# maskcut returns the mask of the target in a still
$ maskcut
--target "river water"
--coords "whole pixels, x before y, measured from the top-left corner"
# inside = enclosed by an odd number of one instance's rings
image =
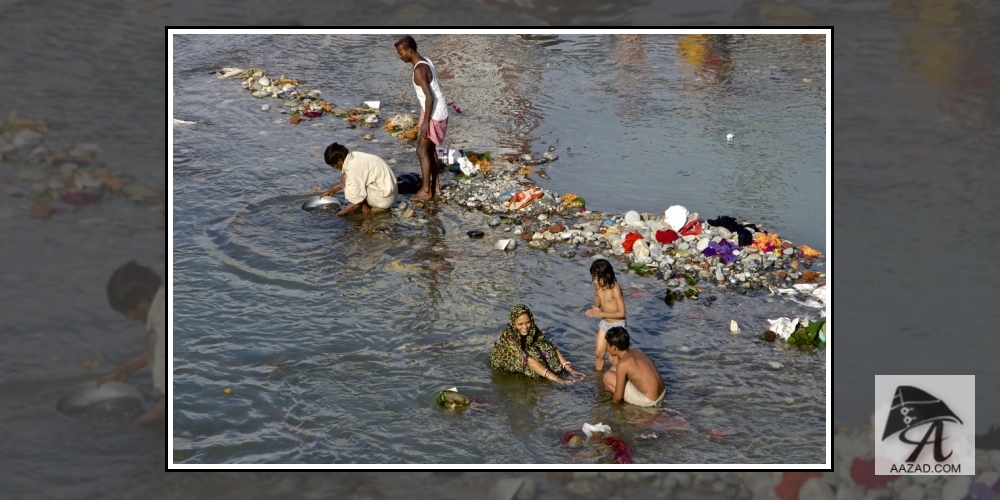
[[[622,275],[632,336],[667,376],[669,406],[690,423],[670,439],[642,440],[643,432],[664,427],[658,416],[610,406],[591,369],[586,380],[568,389],[493,374],[484,361],[513,304],[528,303],[540,324],[578,367],[590,365],[596,323],[581,314],[592,299],[588,259],[567,260],[521,248],[506,256],[492,248],[496,236],[471,241],[464,232],[486,226],[487,217],[446,205],[419,212],[413,221],[386,215],[368,222],[386,231],[365,234],[362,221],[307,213],[298,208],[314,187],[332,184],[334,176],[317,156],[334,140],[391,159],[397,173],[419,171],[413,151],[380,129],[350,129],[344,120],[325,117],[293,127],[277,108],[267,111],[234,81],[208,73],[222,66],[261,67],[321,90],[325,99],[342,108],[380,99],[385,117],[414,107],[408,67],[394,56],[391,36],[180,35],[174,48],[174,117],[198,123],[174,128],[174,311],[175,463],[463,463],[600,462],[609,456],[566,455],[560,436],[586,422],[605,421],[631,443],[636,460],[643,463],[756,462],[822,463],[824,459],[825,355],[759,341],[768,317],[818,313],[769,295],[738,296],[722,291],[711,309],[691,302],[666,307],[662,282]],[[760,222],[794,241],[825,249],[825,48],[822,36],[449,36],[421,36],[420,49],[436,63],[447,97],[464,110],[450,119],[448,146],[504,153],[540,152],[553,145],[561,158],[549,167],[546,188],[579,193],[595,210],[659,212],[675,202],[708,215],[729,214]],[[453,385],[481,402],[457,416],[434,405],[436,392]],[[726,441],[708,437],[708,430],[726,426],[735,430]],[[746,331],[733,339],[727,330],[734,318]],[[374,130],[375,142],[360,138]]]

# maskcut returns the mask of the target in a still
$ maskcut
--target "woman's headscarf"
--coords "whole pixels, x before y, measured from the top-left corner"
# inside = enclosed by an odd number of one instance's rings
[[[509,322],[501,333],[501,338],[510,336],[518,342],[522,351],[526,350],[527,346],[533,344],[541,333],[534,321],[532,313],[526,305],[518,304],[512,308]],[[520,334],[515,325],[517,318],[526,313],[529,318],[529,327],[527,335],[523,337]]]
[[[491,357],[491,366],[495,369],[522,373],[534,378],[540,377],[527,366],[527,358],[531,357],[548,367],[552,371],[557,373],[562,371],[558,363],[558,357],[555,346],[547,339],[537,327],[534,321],[533,316],[527,306],[520,304],[513,307],[510,314],[509,322],[500,333],[498,341],[494,345]],[[523,314],[528,314],[530,323],[527,335],[521,336],[515,325],[516,320]]]

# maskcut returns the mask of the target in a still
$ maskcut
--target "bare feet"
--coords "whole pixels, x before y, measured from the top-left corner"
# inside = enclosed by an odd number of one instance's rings
[[[428,200],[433,198],[433,195],[428,191],[421,190],[411,196],[410,201],[423,201]]]

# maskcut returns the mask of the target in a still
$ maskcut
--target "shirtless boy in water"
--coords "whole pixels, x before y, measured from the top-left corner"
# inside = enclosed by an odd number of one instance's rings
[[[612,367],[603,375],[603,380],[607,388],[613,392],[612,402],[617,403],[623,401],[640,406],[658,406],[664,398],[665,392],[665,386],[661,376],[650,358],[643,352],[636,348],[630,348],[630,339],[627,331],[621,327],[613,327],[606,334],[609,355],[620,358],[617,365]]]
[[[593,307],[586,311],[586,316],[594,318],[601,318],[596,340],[595,355],[595,369],[599,371],[603,370],[604,366],[605,353],[608,352],[604,333],[615,326],[626,327],[625,316],[626,312],[621,289],[617,282],[613,268],[607,259],[597,259],[592,265],[590,271],[595,291]],[[609,353],[612,366],[616,365],[618,361],[617,357]]]

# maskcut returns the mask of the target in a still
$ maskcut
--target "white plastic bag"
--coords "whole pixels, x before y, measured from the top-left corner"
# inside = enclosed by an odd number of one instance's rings
[[[594,432],[600,432],[605,433],[611,431],[611,428],[609,426],[602,423],[594,424],[584,423],[582,429],[588,438],[590,438]]]
[[[787,340],[794,332],[800,320],[796,318],[793,320],[787,317],[781,317],[777,319],[768,319],[770,326],[770,330],[774,331],[778,336],[787,341]]]
[[[473,163],[464,157],[459,157],[457,162],[462,173],[467,176],[473,176],[479,172],[479,166]]]
[[[665,219],[666,221],[674,231],[680,231],[687,222],[689,212],[684,206],[672,206],[665,211]]]

